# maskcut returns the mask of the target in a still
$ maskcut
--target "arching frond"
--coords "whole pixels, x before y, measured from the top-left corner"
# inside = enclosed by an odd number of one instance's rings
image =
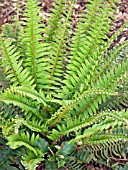
[[[98,103],[101,103],[102,100],[104,100],[105,96],[117,95],[117,93],[113,91],[107,91],[91,89],[90,90],[83,92],[84,93],[78,96],[78,97],[73,100],[71,100],[67,101],[65,100],[61,103],[64,103],[64,106],[60,107],[56,113],[52,115],[52,117],[45,123],[47,124],[51,124],[52,122],[52,126],[53,125],[61,121],[62,118],[65,117],[66,113],[68,114],[68,113],[71,109],[72,115],[73,113],[73,109],[75,109],[74,117],[75,115],[76,117],[81,110],[79,109],[81,109],[80,104],[82,103],[85,107],[85,103],[89,102],[89,100],[94,99],[91,97],[96,96],[98,96],[98,101],[96,101],[96,99],[94,104],[92,103],[87,104],[89,105],[89,104],[91,105],[91,109],[96,113],[96,109],[98,109]],[[85,112],[89,111],[88,112],[90,111],[90,112],[92,111],[88,110]],[[88,116],[87,112],[86,114],[86,116]],[[90,114],[91,116],[91,113]]]
[[[113,10],[111,7],[111,4],[107,2],[102,0],[97,2],[97,0],[89,2],[91,3],[87,5],[88,10],[86,10],[84,14],[81,14],[83,23],[79,22],[75,33],[74,38],[72,41],[73,43],[71,49],[71,62],[68,66],[67,69],[66,80],[64,80],[65,86],[64,85],[63,90],[64,94],[63,97],[66,97],[67,94],[71,94],[66,98],[73,96],[80,88],[84,86],[83,90],[87,90],[90,84],[93,79],[92,75],[93,76],[97,75],[99,71],[99,66],[104,63],[104,55],[108,48],[109,48],[111,40],[108,40],[108,38],[106,34],[110,28],[111,19]],[[104,10],[103,6],[107,6]],[[106,39],[107,43],[103,40]],[[104,22],[99,22],[102,20]],[[112,36],[115,38],[117,37]],[[85,36],[82,35],[87,35]]]
[[[28,151],[26,155],[23,156],[23,158],[22,162],[26,169],[31,170],[35,170],[36,168],[39,164],[41,162],[45,159],[43,158],[39,155],[38,156],[34,154],[32,153],[34,152]]]
[[[15,106],[19,106],[24,111],[27,113],[31,112],[30,113],[32,114],[33,112],[33,114],[41,119],[42,119],[42,117],[37,108],[37,104],[33,102],[31,101],[33,100],[29,100],[21,95],[22,94],[17,94],[17,95],[12,92],[7,90],[5,93],[1,93],[0,96],[0,101],[1,101],[7,104],[13,104]]]
[[[53,140],[53,141],[58,140],[64,136],[64,135],[68,135],[71,132],[77,132],[83,128],[85,128],[85,130],[83,134],[81,135],[77,135],[76,138],[71,140],[70,142],[78,141],[79,140],[83,138],[89,137],[97,133],[97,132],[105,130],[110,128],[111,127],[113,128],[117,126],[122,126],[124,123],[127,127],[127,121],[128,111],[127,113],[124,111],[118,112],[114,111],[112,112],[102,112],[95,116],[94,115],[87,118],[86,116],[83,120],[83,118],[79,118],[79,119],[76,118],[69,120],[68,119],[66,124],[59,125],[58,123],[57,128],[58,129],[53,129],[51,134],[48,137]],[[119,139],[118,137],[117,135],[117,139]],[[90,141],[90,138],[89,139]]]
[[[2,48],[2,52],[4,57],[2,60],[3,67],[5,68],[5,73],[7,74],[7,78],[9,78],[12,83],[13,81],[13,84],[14,86],[19,85],[25,85],[27,84],[29,86],[33,85],[33,81],[32,78],[27,70],[28,69],[23,69],[22,64],[22,59],[19,63],[20,55],[20,53],[19,53],[14,45],[11,44],[13,43],[8,40],[4,40],[1,35],[0,44]]]
[[[30,136],[30,135],[27,131],[26,133],[16,134],[14,134],[8,137],[9,142],[8,143],[9,146],[10,144],[11,148],[15,149],[19,147],[24,146],[30,150],[33,151],[34,154],[37,155],[38,155],[38,154],[43,156],[43,152],[41,152],[41,150],[36,146],[36,142],[37,143],[39,139],[39,135],[37,135],[37,136],[33,133],[31,137]]]

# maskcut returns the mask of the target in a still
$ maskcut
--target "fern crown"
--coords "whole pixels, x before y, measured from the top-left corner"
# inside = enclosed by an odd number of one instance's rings
[[[96,157],[98,150],[101,154],[101,159],[105,159],[102,154],[105,147],[111,150],[113,145],[117,145],[121,147],[120,141],[126,142],[128,138],[127,128],[128,122],[128,111],[123,109],[121,105],[126,104],[127,96],[127,83],[126,76],[128,71],[127,48],[128,43],[127,41],[122,44],[110,49],[111,44],[128,24],[126,22],[122,27],[108,39],[107,33],[111,32],[112,19],[115,8],[115,0],[103,1],[105,0],[87,0],[86,9],[81,12],[78,22],[74,21],[74,10],[75,0],[56,0],[51,11],[51,17],[48,18],[46,26],[39,15],[39,3],[35,0],[27,0],[27,5],[24,16],[17,32],[18,38],[7,37],[2,32],[0,42],[2,54],[1,70],[3,70],[6,77],[10,82],[9,86],[0,93],[0,101],[8,105],[12,104],[22,109],[18,114],[8,118],[8,126],[12,127],[8,129],[1,123],[3,134],[7,137],[9,146],[15,149],[25,146],[27,149],[27,154],[24,155],[22,162],[27,169],[33,170],[44,158],[46,153],[51,153],[52,146],[63,144],[58,149],[57,154],[60,153],[65,156],[74,154],[78,160],[80,152],[84,153],[84,157],[86,154],[86,159],[81,158],[87,164],[93,158],[96,162],[99,158]],[[63,149],[70,146],[71,152],[65,153]],[[87,155],[93,153],[92,158],[88,160]],[[63,162],[68,166],[74,166],[68,162]],[[78,146],[78,151],[76,154],[75,146]],[[35,160],[30,164],[30,160]],[[67,138],[68,143],[64,142]],[[123,58],[121,56],[123,50]],[[108,147],[107,143],[111,144]],[[82,147],[85,150],[82,152]]]

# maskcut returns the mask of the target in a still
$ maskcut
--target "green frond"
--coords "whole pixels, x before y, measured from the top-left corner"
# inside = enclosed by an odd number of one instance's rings
[[[88,140],[84,140],[86,141],[82,143],[85,145],[97,145],[102,143],[103,144],[110,143],[111,142],[115,143],[113,142],[123,141],[127,141],[128,137],[127,134],[117,135],[119,134],[112,134],[108,135],[107,134],[103,135],[99,135],[99,137],[97,134],[97,137],[92,137]]]
[[[29,86],[33,85],[33,81],[31,76],[29,74],[27,70],[28,69],[23,69],[22,65],[22,61],[19,62],[20,57],[20,53],[19,53],[14,45],[12,45],[12,42],[6,39],[5,41],[2,37],[1,35],[0,37],[1,37],[0,41],[0,45],[2,49],[2,53],[4,57],[2,58],[3,68],[5,68],[4,72],[8,75],[7,76],[6,78],[10,80],[13,84],[14,86],[19,85],[25,85],[27,84]]]
[[[113,67],[113,63],[115,67],[116,63],[118,64],[117,60],[118,60],[120,53],[122,53],[126,48],[127,50],[128,42],[127,40],[124,44],[120,45],[119,45],[112,50],[113,51],[108,52],[106,60],[104,60],[104,63],[100,62],[99,64],[101,64],[100,70],[99,71],[96,75],[94,74],[92,78],[91,84],[93,85],[93,83],[95,83],[98,79],[98,78],[102,77],[105,72],[111,70],[111,68],[115,68]],[[121,62],[125,60],[125,58],[124,60],[123,57]]]
[[[89,98],[90,100],[94,99],[91,97],[96,96],[98,96],[98,101],[95,100],[93,105],[93,102],[91,106],[91,108],[94,112],[95,113],[96,113],[96,109],[98,109],[98,103],[101,103],[101,100],[105,100],[103,99],[107,97],[105,96],[117,95],[117,93],[113,91],[109,91],[93,89],[89,89],[88,91],[82,92],[84,93],[78,96],[73,100],[66,100],[62,101],[62,104],[64,104],[64,106],[60,107],[57,112],[53,114],[51,118],[46,122],[46,125],[50,125],[52,122],[52,125],[50,126],[52,126],[57,123],[61,121],[61,119],[65,117],[67,112],[68,115],[69,111],[71,111],[72,113],[70,114],[74,114],[73,113],[73,109],[75,109],[74,117],[75,115],[76,117],[81,110],[79,109],[81,109],[80,104],[82,103],[85,107],[85,103],[89,104],[88,105],[91,104],[91,103],[89,103]],[[91,110],[87,110],[86,113],[86,117],[87,115],[88,112],[91,116],[90,111]]]
[[[24,119],[20,117],[15,117],[14,122],[16,123],[14,124],[18,126],[18,128],[23,125],[27,127],[33,131],[41,133],[44,133],[48,131],[47,127],[44,126],[43,121],[35,119],[33,116],[31,121],[27,119],[27,120]]]
[[[44,160],[45,159],[39,156],[41,155],[36,155],[32,153],[34,152],[28,151],[27,154],[26,153],[23,157],[22,163],[25,167],[27,170],[35,170],[37,166],[38,166],[40,162]]]
[[[20,108],[18,107],[12,106],[14,105],[9,105],[9,106],[2,102],[0,102],[0,127],[3,128],[5,127],[5,134],[9,134],[7,133],[9,132],[6,133],[6,129],[8,131],[9,127],[11,127],[10,124],[14,123],[13,120],[14,117],[18,114],[22,114],[22,112]],[[6,128],[7,126],[8,128]]]
[[[14,27],[10,24],[7,23],[2,26],[2,30],[3,36],[12,40],[14,40],[13,44],[14,43],[15,45],[15,41],[17,37],[16,34],[16,32],[14,32]]]
[[[20,162],[21,160],[21,152],[18,150],[14,150],[10,148],[8,148],[10,147],[6,145],[6,140],[4,136],[3,136],[1,132],[0,133],[0,169],[3,170],[3,169],[16,170],[21,169],[19,170],[24,170],[24,169]],[[15,156],[15,160],[11,158],[14,158]],[[17,167],[15,166],[18,165]]]
[[[105,102],[99,106],[100,111],[101,110],[103,110],[107,109],[105,110],[112,108],[110,109],[120,110],[124,108],[125,107],[127,108],[128,92],[128,91],[127,74],[126,76],[127,71],[124,75],[123,79],[120,79],[119,83],[117,85],[116,90],[118,93],[118,94],[115,98],[115,96],[108,98],[107,98],[106,102]],[[116,65],[118,65],[118,62],[126,61],[127,59],[128,50],[127,52],[128,47],[127,49],[128,46],[125,47],[127,48],[122,49],[117,56],[118,57],[114,62],[113,64]],[[113,50],[115,51],[118,48],[116,47],[115,47],[116,49]],[[112,49],[111,54],[113,51]],[[126,43],[127,45],[127,42]],[[119,47],[120,49],[120,46]],[[115,57],[116,59],[116,56]],[[103,72],[102,73],[103,75]]]
[[[42,103],[45,107],[47,104],[45,102],[46,100],[44,96],[43,92],[40,91],[39,94],[33,87],[27,86],[19,86],[17,87],[10,87],[9,91],[10,89],[10,91],[24,96],[27,97],[31,98],[33,100],[37,100],[39,104],[40,103]]]
[[[14,122],[9,120],[6,120],[6,124],[5,122],[1,125],[0,126],[2,129],[2,134],[6,137],[10,135],[14,132]]]
[[[19,106],[24,111],[27,113],[31,112],[31,114],[33,113],[34,115],[41,119],[42,119],[42,117],[37,108],[37,106],[35,102],[32,102],[32,100],[28,100],[25,96],[24,98],[21,94],[15,94],[10,90],[6,90],[5,92],[0,94],[0,101],[1,101],[7,104],[13,104],[15,106]]]
[[[45,65],[43,67],[43,76],[42,78],[43,88],[48,95],[48,96],[52,94],[52,93],[59,98],[61,98],[56,94],[61,91],[60,90],[62,85],[62,80],[64,76],[64,71],[63,73],[64,67],[64,60],[65,62],[68,49],[67,51],[66,43],[69,37],[69,35],[68,31],[70,28],[71,27],[70,24],[71,17],[73,10],[75,0],[71,1],[63,0],[58,1],[56,0],[55,3],[54,7],[52,10],[51,18],[48,20],[49,27],[46,28],[44,34],[45,34],[44,39],[44,48],[45,52],[43,54],[43,63],[45,63]]]
[[[125,74],[127,73],[128,67],[127,69],[128,61],[124,62],[126,61],[123,62],[119,65],[114,67],[114,70],[109,71],[105,74],[104,72],[103,77],[100,77],[99,80],[97,80],[96,84],[92,85],[96,88],[96,87],[100,89],[103,89],[104,91],[109,90],[117,89],[116,88],[120,80],[125,79]],[[94,105],[95,107],[95,103],[100,104],[101,104],[101,103],[106,101],[106,97],[108,96],[97,94],[96,95],[88,97],[88,99],[83,100],[80,105],[78,115],[85,116],[87,115],[87,110],[89,114],[94,114],[96,111]]]
[[[121,84],[121,81],[119,85],[118,83],[118,87],[116,91],[118,91],[118,95],[116,96],[111,96],[111,97],[106,99],[106,102],[102,103],[99,107],[99,110],[105,110],[109,109],[116,110],[121,110],[125,108],[128,108],[128,103],[127,105],[128,97],[128,85],[126,81],[126,78]]]
[[[65,135],[69,135],[70,132],[77,132],[83,128],[87,128],[85,130],[85,136],[81,135],[82,136],[77,135],[76,138],[77,139],[72,139],[71,142],[77,141],[83,138],[91,136],[96,133],[105,129],[109,129],[111,127],[121,126],[123,124],[127,125],[127,119],[126,115],[128,115],[128,112],[122,111],[118,112],[115,111],[111,112],[102,112],[98,114],[95,117],[94,115],[89,117],[81,118],[76,118],[67,120],[65,124],[64,123],[59,125],[58,123],[57,128],[58,129],[53,129],[51,134],[47,137],[54,141],[57,141]]]
[[[68,94],[72,94],[66,97],[71,97],[75,92],[79,90],[82,83],[86,90],[88,89],[88,85],[90,82],[91,76],[97,74],[97,69],[104,56],[103,54],[104,52],[102,48],[106,44],[104,40],[105,38],[109,41],[107,36],[106,35],[110,28],[111,19],[110,18],[114,14],[112,14],[114,10],[112,9],[110,4],[107,2],[102,0],[97,2],[97,0],[93,0],[95,1],[90,1],[90,4],[87,5],[88,10],[85,11],[85,14],[81,14],[83,23],[78,23],[78,27],[76,30],[74,37],[73,43],[71,49],[71,54],[72,54],[71,58],[71,62],[68,66],[67,69],[67,73],[65,77],[66,80],[64,80],[65,85],[63,89],[64,91],[64,95]],[[104,10],[103,6],[107,6]],[[99,22],[102,20],[104,22]]]
[[[27,51],[24,51],[26,58],[25,56],[24,64],[27,69],[28,67],[28,70],[30,74],[34,80],[34,84],[37,86],[42,82],[38,81],[40,80],[40,76],[42,69],[41,71],[42,63],[41,65],[42,59],[42,46],[39,40],[41,40],[41,27],[40,22],[41,20],[39,16],[38,15],[39,10],[38,7],[38,2],[35,0],[28,0],[27,3],[27,7],[25,16],[27,16],[24,19],[25,29],[22,31],[23,35],[21,45],[22,48],[22,43],[25,47],[26,45],[25,50]]]
[[[71,140],[70,143],[75,142],[84,138],[86,139],[86,138],[95,134],[104,130],[110,129],[110,126],[113,130],[115,127],[119,127],[123,125],[127,126],[127,122],[128,110],[127,112],[123,111],[119,111],[121,112],[117,112],[117,114],[120,113],[122,118],[123,119],[115,119],[115,116],[113,119],[113,116],[109,117],[105,117],[107,118],[104,120],[102,120],[102,122],[97,124],[97,123],[87,129],[85,129],[84,133],[82,135],[78,135],[76,138]],[[125,114],[127,116],[124,116],[124,112]],[[121,138],[117,138],[118,140]],[[116,115],[116,112],[115,113]],[[118,116],[119,118],[119,115]]]
[[[115,169],[113,164],[113,167],[112,164],[112,158],[115,157],[115,156],[121,158],[119,157],[124,157],[125,160],[125,158],[122,151],[122,147],[125,146],[125,142],[124,142],[120,140],[121,141],[115,142],[111,142],[103,144],[97,145],[91,145],[91,144],[87,146],[78,148],[78,149],[71,154],[72,157],[76,157],[75,158],[74,164],[77,164],[81,162],[81,164],[83,163],[87,164],[93,161],[97,162],[97,163],[105,165],[112,168],[113,169]]]
[[[37,136],[33,133],[31,137],[30,138],[30,134],[27,132],[26,133],[16,134],[10,135],[12,136],[7,137],[8,141],[9,141],[8,144],[11,148],[15,149],[19,147],[24,146],[30,150],[36,155],[38,155],[38,154],[43,156],[43,152],[37,147],[36,146],[37,143],[39,139],[39,135],[37,135]]]
[[[125,77],[124,75],[127,73],[128,69],[127,67],[128,63],[128,59],[127,61],[123,61],[120,65],[119,63],[117,67],[116,65],[113,70],[109,71],[108,70],[106,74],[103,74],[103,78],[104,79],[100,78],[99,79],[96,83],[99,88],[102,88],[111,90],[116,88],[117,87],[117,83],[121,80],[126,78]]]
[[[77,169],[81,170],[85,170],[86,166],[83,162],[83,164],[79,162],[73,160],[73,161],[68,162],[66,165],[66,167],[70,169],[71,170],[79,170]]]
[[[124,145],[122,144],[126,144],[124,142],[120,140],[121,141],[115,142],[109,142],[105,144],[100,145],[96,145],[88,146],[86,149],[90,151],[91,154],[92,152],[92,160],[96,161],[94,162],[100,162],[98,163],[104,164],[110,166],[111,166],[112,157],[121,157],[121,156],[123,157],[122,153],[122,149],[120,148]]]

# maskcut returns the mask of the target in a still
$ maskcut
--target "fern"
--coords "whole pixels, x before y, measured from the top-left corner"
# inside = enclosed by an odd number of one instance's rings
[[[38,154],[38,156],[33,154],[33,153],[29,151],[26,155],[23,156],[23,161],[22,162],[24,165],[26,169],[28,169],[35,170],[39,163],[45,159],[41,158]],[[33,163],[30,163],[31,162]]]
[[[6,140],[0,132],[0,169],[5,169],[16,170],[20,169],[23,170],[23,168],[20,162],[21,160],[21,152],[19,150],[15,150],[15,151],[8,147],[6,144],[7,141]],[[13,158],[15,157],[16,159],[14,160]]]
[[[127,25],[126,23],[108,39],[107,34],[111,32],[112,19],[116,8],[116,0],[112,1],[96,0],[87,0],[86,9],[81,12],[80,17],[76,23],[75,28],[72,26],[75,0],[70,1],[66,0],[55,1],[51,10],[50,16],[48,20],[47,26],[41,23],[41,19],[39,12],[38,2],[35,0],[27,0],[27,5],[24,15],[18,23],[19,27],[14,34],[10,26],[3,27],[3,32],[0,36],[0,42],[2,57],[0,67],[0,74],[2,79],[0,97],[1,104],[0,115],[0,125],[3,135],[7,138],[9,146],[13,149],[20,149],[22,156],[22,163],[27,170],[35,170],[41,162],[47,170],[53,168],[85,169],[90,161],[98,162],[114,168],[113,157],[123,157],[127,153],[122,151],[122,146],[125,146],[128,140],[128,133],[127,129],[128,125],[127,97],[127,76],[128,70],[127,49],[128,43],[127,41],[111,49],[110,48],[111,43],[116,39]],[[4,35],[6,31],[10,34],[8,36]],[[2,77],[6,78],[4,82]]]
[[[6,77],[9,78],[14,84],[14,86],[19,85],[26,85],[26,84],[31,86],[33,82],[29,76],[29,74],[25,68],[23,71],[22,65],[22,61],[18,62],[18,61],[20,57],[20,56],[19,52],[16,51],[16,47],[13,45],[10,44],[12,43],[8,40],[3,40],[2,36],[1,38],[1,43],[0,41],[1,45],[3,54],[5,57],[2,59],[5,60],[1,63],[4,63],[3,67],[7,66],[6,67],[5,72],[6,72],[8,76]]]
[[[40,142],[38,134],[37,136],[35,136],[34,132],[30,138],[30,135],[27,131],[25,135],[25,133],[21,133],[20,135],[18,134],[14,134],[8,137],[9,143],[8,141],[9,146],[10,144],[12,148],[15,149],[19,147],[20,146],[26,146],[26,148],[27,148],[32,151],[34,151],[32,152],[36,155],[40,154],[38,155],[43,155],[43,154],[40,149],[39,149],[35,146],[39,146],[37,145],[38,143],[39,140]]]
[[[68,134],[73,131],[77,131],[82,128],[86,127],[85,134],[86,135],[88,136],[87,132],[89,131],[90,135],[94,135],[90,133],[96,133],[97,130],[97,133],[100,129],[101,127],[102,131],[104,128],[107,129],[111,126],[116,126],[118,124],[119,126],[122,125],[124,119],[124,122],[127,126],[127,118],[126,120],[122,117],[127,115],[128,114],[124,115],[125,112],[120,112],[118,113],[114,111],[112,112],[103,112],[98,114],[98,115],[87,118],[87,116],[85,120],[80,119],[72,119],[68,121],[68,119],[66,125],[63,124],[62,128],[60,125],[57,126],[59,130],[60,131],[58,131],[54,129],[53,130],[51,135],[51,139],[54,140],[55,140],[60,137],[66,134]],[[90,128],[91,125],[93,125],[95,126]],[[79,136],[75,138],[79,138],[80,136]],[[81,136],[82,139],[84,137],[82,136]],[[105,125],[105,126],[102,125],[106,124]],[[89,127],[88,129],[86,128]],[[92,129],[93,127],[93,131]],[[99,129],[96,129],[97,128]]]

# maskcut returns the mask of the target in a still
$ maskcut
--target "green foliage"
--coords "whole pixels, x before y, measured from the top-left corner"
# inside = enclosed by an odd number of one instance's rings
[[[80,17],[74,28],[72,24],[75,0],[56,0],[51,11],[51,16],[48,21],[48,26],[42,24],[37,1],[35,0],[27,0],[27,6],[21,22],[18,22],[19,27],[15,34],[8,24],[3,28],[3,32],[0,36],[0,43],[2,55],[0,66],[0,85],[2,86],[0,94],[0,125],[3,134],[8,141],[7,143],[11,148],[15,150],[19,149],[22,154],[22,163],[27,170],[35,170],[38,165],[42,163],[46,169],[56,169],[67,168],[75,170],[80,169],[85,169],[90,161],[92,161],[104,164],[114,169],[127,168],[127,163],[124,168],[116,164],[112,159],[113,157],[126,159],[126,155],[127,149],[122,150],[123,147],[127,148],[128,134],[128,115],[127,106],[128,94],[127,90],[128,85],[127,78],[128,68],[127,51],[128,42],[118,45],[110,50],[110,46],[113,41],[117,39],[121,32],[127,25],[126,23],[115,33],[109,39],[106,34],[111,32],[112,19],[116,8],[115,1],[93,0],[87,0],[86,9],[81,12]],[[8,36],[4,34],[8,31]]]
[[[11,170],[19,170],[17,169],[23,170],[23,168],[20,162],[21,158],[21,152],[17,150],[15,150],[15,151],[10,148],[7,146],[6,145],[6,140],[0,132],[0,170],[10,169]]]
[[[34,153],[30,152],[29,152],[23,156],[23,160],[22,163],[25,167],[27,169],[35,170],[37,166],[40,162],[44,160],[40,155],[35,155]]]

